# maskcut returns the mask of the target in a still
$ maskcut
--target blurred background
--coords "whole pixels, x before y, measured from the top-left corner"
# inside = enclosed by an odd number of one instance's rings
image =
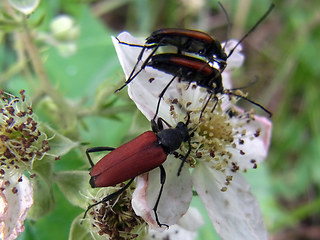
[[[62,157],[55,167],[57,171],[88,168],[83,151],[89,146],[117,146],[149,129],[149,123],[142,117],[128,97],[126,91],[115,94],[112,93],[125,80],[110,37],[124,31],[143,39],[159,28],[168,27],[197,29],[206,32],[222,42],[229,38],[241,38],[269,8],[271,1],[267,0],[254,1],[246,0],[220,0],[230,17],[232,25],[228,25],[226,17],[216,0],[165,0],[161,1],[143,0],[51,0],[41,1],[37,9],[25,22],[27,26],[22,27],[11,19],[13,15],[20,15],[9,8],[6,0],[1,3],[0,30],[0,88],[16,94],[22,89],[26,89],[26,94],[31,100],[40,120],[46,122],[60,133],[82,143],[82,149],[75,150]],[[244,65],[234,76],[234,87],[248,86],[249,97],[260,103],[273,112],[273,136],[269,155],[265,162],[256,169],[244,174],[252,185],[252,190],[259,200],[271,239],[276,240],[290,239],[295,240],[320,239],[320,123],[320,93],[320,60],[320,2],[316,0],[302,1],[295,0],[283,1],[277,0],[273,11],[243,43],[246,59]],[[60,192],[57,186],[53,186],[53,196],[52,211],[37,221],[26,221],[26,231],[17,239],[67,239],[72,220],[83,210],[71,205]],[[198,239],[218,239],[208,219],[199,233]],[[33,64],[37,56],[30,62],[23,49],[24,45],[28,48],[35,47],[38,55],[38,69]],[[206,213],[199,200],[195,198],[193,204]],[[56,18],[61,14],[68,15],[66,19]],[[30,37],[34,39],[30,44]]]

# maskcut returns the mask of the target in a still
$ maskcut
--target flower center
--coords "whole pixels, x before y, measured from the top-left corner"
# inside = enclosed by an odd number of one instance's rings
[[[208,163],[210,167],[224,172],[225,168],[228,167],[232,154],[229,150],[230,146],[232,146],[234,142],[235,138],[234,126],[230,120],[230,117],[227,112],[224,112],[221,107],[221,100],[216,104],[215,100],[209,102],[207,107],[202,116],[200,123],[197,128],[194,134],[193,145],[198,147],[195,149],[196,157],[196,161],[199,162],[204,161]],[[214,108],[213,112],[210,111]]]
[[[233,134],[232,125],[228,122],[227,115],[211,114],[205,113],[201,124],[199,127],[199,134],[202,138],[201,142],[204,148],[208,150],[216,152],[217,151],[221,152],[225,151],[225,145],[232,143],[234,139]]]

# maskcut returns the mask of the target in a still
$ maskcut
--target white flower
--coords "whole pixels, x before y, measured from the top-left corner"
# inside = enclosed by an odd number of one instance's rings
[[[251,193],[248,185],[239,172],[252,168],[256,168],[258,163],[264,160],[268,151],[271,133],[271,123],[267,118],[257,116],[234,107],[233,98],[229,101],[229,96],[225,94],[220,97],[216,106],[216,100],[210,100],[200,122],[199,115],[208,97],[207,91],[193,83],[190,85],[174,81],[166,92],[161,102],[158,116],[164,119],[174,127],[180,121],[184,122],[188,111],[190,115],[190,121],[188,125],[194,132],[191,138],[192,150],[180,176],[177,176],[177,171],[181,161],[169,155],[164,165],[167,173],[167,177],[163,192],[158,209],[158,215],[161,223],[172,225],[178,222],[188,209],[192,196],[193,186],[204,203],[215,229],[222,239],[267,239],[267,235],[257,200]],[[173,77],[147,66],[128,86],[128,93],[139,109],[149,120],[154,117],[159,94]],[[138,177],[137,188],[134,193],[132,202],[136,214],[143,217],[151,227],[158,229],[152,209],[159,192],[159,170],[155,169]],[[121,64],[127,79],[135,65],[142,48],[121,44],[113,37],[114,44]],[[225,89],[231,89],[230,70],[241,65],[244,59],[239,46],[228,60],[228,65],[222,76]],[[143,43],[133,38],[129,33],[123,32],[117,37],[123,42],[143,45]],[[151,53],[147,49],[137,67],[138,71],[146,57]],[[237,41],[228,41],[226,51],[227,53]],[[180,153],[185,154],[188,146],[184,144],[180,148]],[[188,169],[188,165],[193,168],[192,172]],[[215,106],[214,110],[211,114],[211,109]]]

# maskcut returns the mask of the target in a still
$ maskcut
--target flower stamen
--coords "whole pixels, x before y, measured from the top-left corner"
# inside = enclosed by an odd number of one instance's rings
[[[21,173],[25,170],[31,170],[35,158],[42,159],[46,152],[50,150],[46,136],[38,130],[38,124],[33,113],[31,106],[26,101],[23,89],[20,93],[20,98],[14,96],[3,91],[0,92],[0,123],[1,121],[0,130],[0,139],[2,143],[0,147],[0,151],[2,152],[0,159],[1,163],[1,172],[4,172],[8,170],[13,171],[20,168],[19,172]]]

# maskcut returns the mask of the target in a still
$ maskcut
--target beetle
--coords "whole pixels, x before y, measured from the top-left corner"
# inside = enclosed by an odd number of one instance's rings
[[[210,95],[200,114],[200,119],[209,101],[212,97],[217,99],[216,95],[219,93],[224,94],[232,95],[243,99],[259,107],[271,116],[273,114],[261,105],[243,96],[239,95],[235,93],[230,90],[224,90],[222,82],[222,78],[219,70],[209,65],[207,62],[200,59],[184,55],[177,54],[173,53],[165,53],[152,56],[150,61],[148,62],[147,66],[169,74],[174,76],[172,79],[162,91],[159,96],[155,117],[159,110],[161,98],[162,98],[165,92],[177,76],[180,81],[185,81],[190,83],[195,82],[198,86],[206,89]]]
[[[92,188],[101,187],[107,187],[115,185],[131,179],[123,188],[107,196],[100,201],[89,206],[85,212],[84,217],[91,208],[103,202],[106,202],[117,196],[127,189],[133,181],[135,177],[158,167],[160,168],[160,178],[161,186],[157,200],[153,209],[157,223],[160,227],[168,225],[160,223],[157,213],[157,209],[164,186],[166,175],[165,171],[162,165],[166,160],[169,154],[173,154],[181,159],[181,163],[178,172],[179,177],[183,165],[191,151],[190,135],[189,132],[188,125],[190,118],[189,113],[186,123],[179,122],[174,129],[166,121],[159,117],[157,123],[153,119],[151,122],[152,131],[145,132],[139,136],[125,144],[117,148],[105,147],[98,147],[87,149],[86,154],[89,162],[92,167],[90,174],[91,177],[89,182]],[[105,156],[95,165],[91,159],[90,154],[91,152],[112,151]],[[188,142],[188,152],[183,156],[176,152],[183,142]],[[162,127],[164,122],[169,128],[165,129]]]
[[[145,45],[140,45],[123,42],[118,39],[118,43],[136,47],[143,47],[137,59],[137,62],[134,67],[124,85],[117,89],[116,92],[121,90],[128,84],[147,66],[149,61],[156,52],[160,46],[172,46],[177,48],[177,53],[189,53],[198,55],[211,63],[218,62],[220,73],[227,67],[227,59],[231,56],[234,51],[248,36],[267,16],[271,12],[275,5],[271,4],[269,8],[265,13],[247,33],[242,37],[227,55],[220,42],[206,33],[196,30],[172,28],[166,28],[154,31],[146,40]],[[136,68],[146,49],[153,49],[143,63],[140,69],[135,74]],[[220,3],[219,4],[226,14],[226,12]]]

